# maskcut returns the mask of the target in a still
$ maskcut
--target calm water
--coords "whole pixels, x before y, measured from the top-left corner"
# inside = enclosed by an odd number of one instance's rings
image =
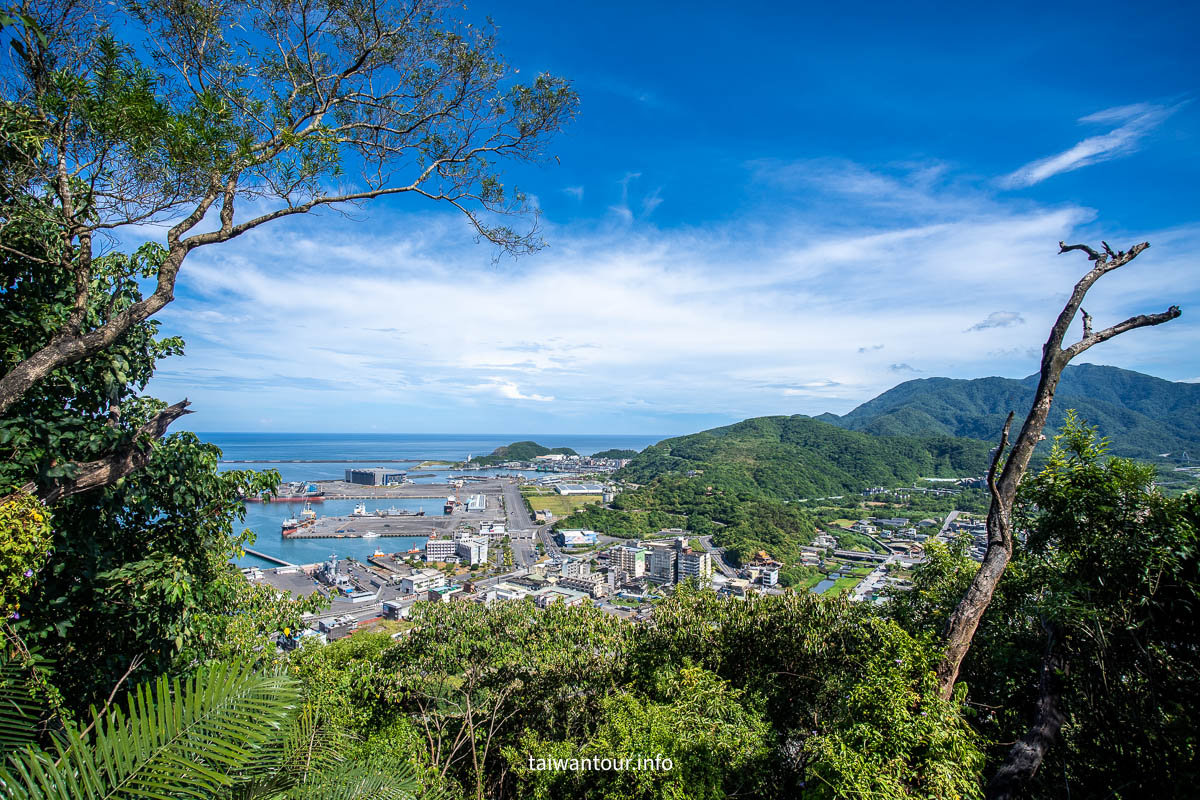
[[[358,466],[381,466],[383,462],[406,461],[410,463],[385,464],[410,471],[423,460],[463,461],[470,455],[487,455],[496,448],[516,441],[531,440],[548,447],[570,447],[583,455],[614,448],[640,450],[667,437],[661,436],[480,434],[311,434],[201,433],[197,436],[222,448],[224,456],[220,469],[275,469],[284,481],[342,479],[347,468]],[[283,539],[280,534],[282,521],[300,512],[302,503],[251,504],[246,505],[246,517],[236,529],[249,528],[257,537],[251,548],[293,563],[313,563],[331,556],[365,558],[378,549],[391,553],[424,546],[424,537],[382,537],[370,539]],[[393,507],[414,510],[424,509],[430,516],[441,516],[441,503],[436,499],[426,499],[365,501],[368,511]],[[321,517],[348,515],[359,500],[330,500],[311,506]],[[413,478],[417,483],[445,482],[448,470],[419,470],[429,476]],[[248,555],[240,565],[267,565],[263,560]],[[497,470],[483,470],[467,473],[473,475],[490,474]]]
[[[283,521],[299,513],[304,505],[300,503],[247,503],[245,520],[236,529],[248,528],[255,532],[257,539],[251,548],[295,564],[306,564],[325,560],[330,556],[366,558],[379,549],[389,553],[406,551],[413,547],[424,547],[424,537],[381,537],[369,539],[282,539],[281,526]],[[442,513],[441,502],[435,499],[344,500],[329,500],[311,505],[320,517],[349,515],[357,503],[364,502],[368,511],[393,507],[415,511],[424,509],[429,516],[440,517]],[[269,563],[249,555],[239,564],[243,566],[256,565],[263,566]],[[356,520],[355,528],[370,529],[370,520]]]
[[[838,579],[842,576],[836,573],[832,573],[815,585],[811,590],[813,593],[822,594],[835,585],[837,579]]]

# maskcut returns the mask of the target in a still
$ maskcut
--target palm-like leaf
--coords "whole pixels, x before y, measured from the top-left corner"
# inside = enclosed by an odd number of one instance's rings
[[[35,725],[39,717],[40,706],[31,696],[20,666],[12,661],[4,660],[0,662],[0,758],[12,751],[25,746],[33,741],[35,736]],[[0,649],[0,658],[3,658],[2,649]]]
[[[247,770],[248,779],[240,783],[231,794],[235,800],[410,800],[422,792],[421,786],[409,765],[398,764],[385,769],[348,760],[345,754],[356,742],[354,735],[340,726],[325,723],[311,708],[305,708],[276,741],[267,745]]]
[[[161,678],[130,693],[126,709],[96,719],[92,735],[85,735],[70,725],[50,753],[29,747],[10,756],[6,767],[0,770],[0,796],[23,800],[99,800],[103,798],[147,798],[210,797],[223,792],[267,744],[276,739],[298,699],[295,682],[283,675],[255,673],[248,664],[219,664],[203,667],[185,681]]]

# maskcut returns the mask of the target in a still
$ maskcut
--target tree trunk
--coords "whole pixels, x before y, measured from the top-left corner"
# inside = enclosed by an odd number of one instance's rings
[[[1034,721],[1027,733],[1012,746],[1006,759],[987,786],[986,793],[987,800],[1014,800],[1022,796],[1026,787],[1040,766],[1051,746],[1056,742],[1065,718],[1060,703],[1062,685],[1061,676],[1067,666],[1058,650],[1056,631],[1046,625],[1047,641],[1042,663],[1038,702]]]
[[[1102,252],[1085,245],[1070,245],[1060,242],[1060,254],[1076,250],[1085,252],[1095,265],[1077,284],[1051,330],[1043,349],[1040,378],[1031,409],[1001,470],[997,473],[1007,442],[1012,415],[1006,424],[988,476],[991,499],[987,521],[988,547],[980,567],[963,597],[948,621],[945,632],[946,646],[938,671],[940,695],[946,699],[951,698],[962,663],[968,652],[979,624],[1013,553],[1012,510],[1018,486],[1025,474],[1036,445],[1044,438],[1043,433],[1062,372],[1072,359],[1092,346],[1132,329],[1160,324],[1180,316],[1180,307],[1172,306],[1164,313],[1136,316],[1100,331],[1093,331],[1091,316],[1082,310],[1082,303],[1088,291],[1100,277],[1127,264],[1148,247],[1148,242],[1135,245],[1128,251],[1115,252],[1104,242]],[[1069,328],[1078,313],[1082,315],[1083,337],[1065,349],[1062,345]]]

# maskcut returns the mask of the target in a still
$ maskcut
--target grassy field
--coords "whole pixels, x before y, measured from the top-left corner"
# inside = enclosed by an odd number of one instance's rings
[[[837,579],[833,585],[823,593],[824,596],[837,597],[845,594],[849,592],[861,581],[861,577],[854,576],[852,577],[844,577]]]
[[[522,494],[528,501],[533,511],[548,510],[559,518],[569,515],[583,506],[602,502],[601,495],[560,495],[554,492],[544,493],[528,489],[522,489]]]

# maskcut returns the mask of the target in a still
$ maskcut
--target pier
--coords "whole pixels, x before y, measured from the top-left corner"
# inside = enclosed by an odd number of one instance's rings
[[[281,566],[289,567],[298,566],[278,558],[252,549],[243,547],[245,553]]]

